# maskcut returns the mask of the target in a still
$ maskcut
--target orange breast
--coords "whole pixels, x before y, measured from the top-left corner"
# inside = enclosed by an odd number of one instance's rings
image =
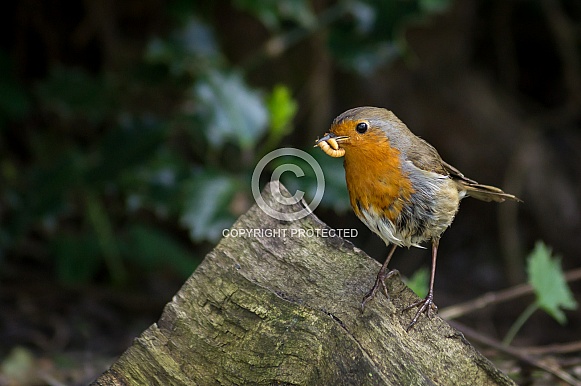
[[[402,173],[400,159],[400,152],[389,145],[387,138],[379,141],[370,141],[366,138],[365,142],[354,144],[347,149],[345,156],[345,162],[346,180],[352,206],[357,216],[362,217],[362,210],[372,210],[383,215],[393,223],[399,215],[404,204],[409,202],[414,190],[409,179]]]

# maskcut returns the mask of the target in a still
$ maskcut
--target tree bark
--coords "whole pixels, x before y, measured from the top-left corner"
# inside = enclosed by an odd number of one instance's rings
[[[167,306],[159,320],[141,334],[133,344],[93,385],[240,385],[244,384],[265,385],[515,385],[512,381],[468,343],[462,334],[438,317],[423,317],[410,332],[405,330],[416,310],[403,312],[404,308],[418,299],[396,275],[386,282],[391,299],[379,294],[367,304],[364,314],[360,310],[361,299],[372,286],[379,268],[378,263],[347,241],[331,235],[333,230],[312,214],[296,221],[283,221],[272,218],[255,205],[233,225],[229,233],[205,259]],[[274,198],[278,182],[268,184],[262,195],[268,205],[287,214],[305,206],[302,202],[289,206],[282,205]]]

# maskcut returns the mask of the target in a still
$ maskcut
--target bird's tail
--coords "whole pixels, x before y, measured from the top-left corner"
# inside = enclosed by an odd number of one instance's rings
[[[522,202],[522,200],[515,196],[511,194],[506,193],[499,188],[493,186],[485,185],[463,181],[458,181],[462,190],[466,191],[466,195],[480,200],[489,202],[492,201],[499,202],[503,202],[508,199],[513,201]]]

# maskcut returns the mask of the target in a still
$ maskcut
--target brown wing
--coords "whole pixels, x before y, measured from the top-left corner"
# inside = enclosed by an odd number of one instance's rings
[[[466,177],[456,168],[442,160],[442,164],[449,174],[457,183],[460,190],[466,190],[467,195],[483,201],[488,201],[502,202],[507,199],[522,202],[519,198],[513,195],[506,193],[499,188],[492,186],[480,184],[473,180]]]
[[[478,184],[477,182],[464,176],[458,169],[442,160],[442,164],[444,167],[448,172],[451,177],[461,181],[463,181],[470,184]]]
[[[408,159],[417,167],[423,170],[435,172],[442,175],[449,176],[457,183],[459,191],[465,191],[467,195],[483,201],[491,201],[502,202],[507,199],[522,202],[519,198],[513,195],[506,193],[499,188],[492,186],[481,184],[465,176],[458,169],[442,160],[436,149],[427,142],[419,137],[415,137],[414,145],[409,148],[407,154]]]
[[[414,137],[412,143],[413,145],[408,148],[406,153],[407,159],[411,161],[418,168],[423,170],[437,173],[446,176],[451,174],[446,167],[447,164],[443,161],[435,148],[424,140],[418,137]]]

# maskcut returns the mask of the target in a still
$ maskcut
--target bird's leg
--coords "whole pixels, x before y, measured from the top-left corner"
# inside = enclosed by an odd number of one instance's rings
[[[394,244],[391,249],[385,261],[379,271],[374,285],[372,288],[364,297],[361,304],[361,312],[363,312],[365,307],[366,303],[372,299],[381,285],[382,290],[385,295],[389,300],[389,295],[385,284],[385,280],[394,275],[400,273],[396,270],[387,271],[387,267],[397,246]]]
[[[424,299],[412,304],[403,310],[406,311],[415,307],[419,307],[419,308],[411,322],[405,330],[408,331],[416,324],[421,314],[425,313],[431,318],[433,314],[437,312],[437,307],[433,301],[433,291],[435,276],[437,253],[439,243],[439,239],[432,239],[432,259],[430,281],[429,290],[427,295]]]

